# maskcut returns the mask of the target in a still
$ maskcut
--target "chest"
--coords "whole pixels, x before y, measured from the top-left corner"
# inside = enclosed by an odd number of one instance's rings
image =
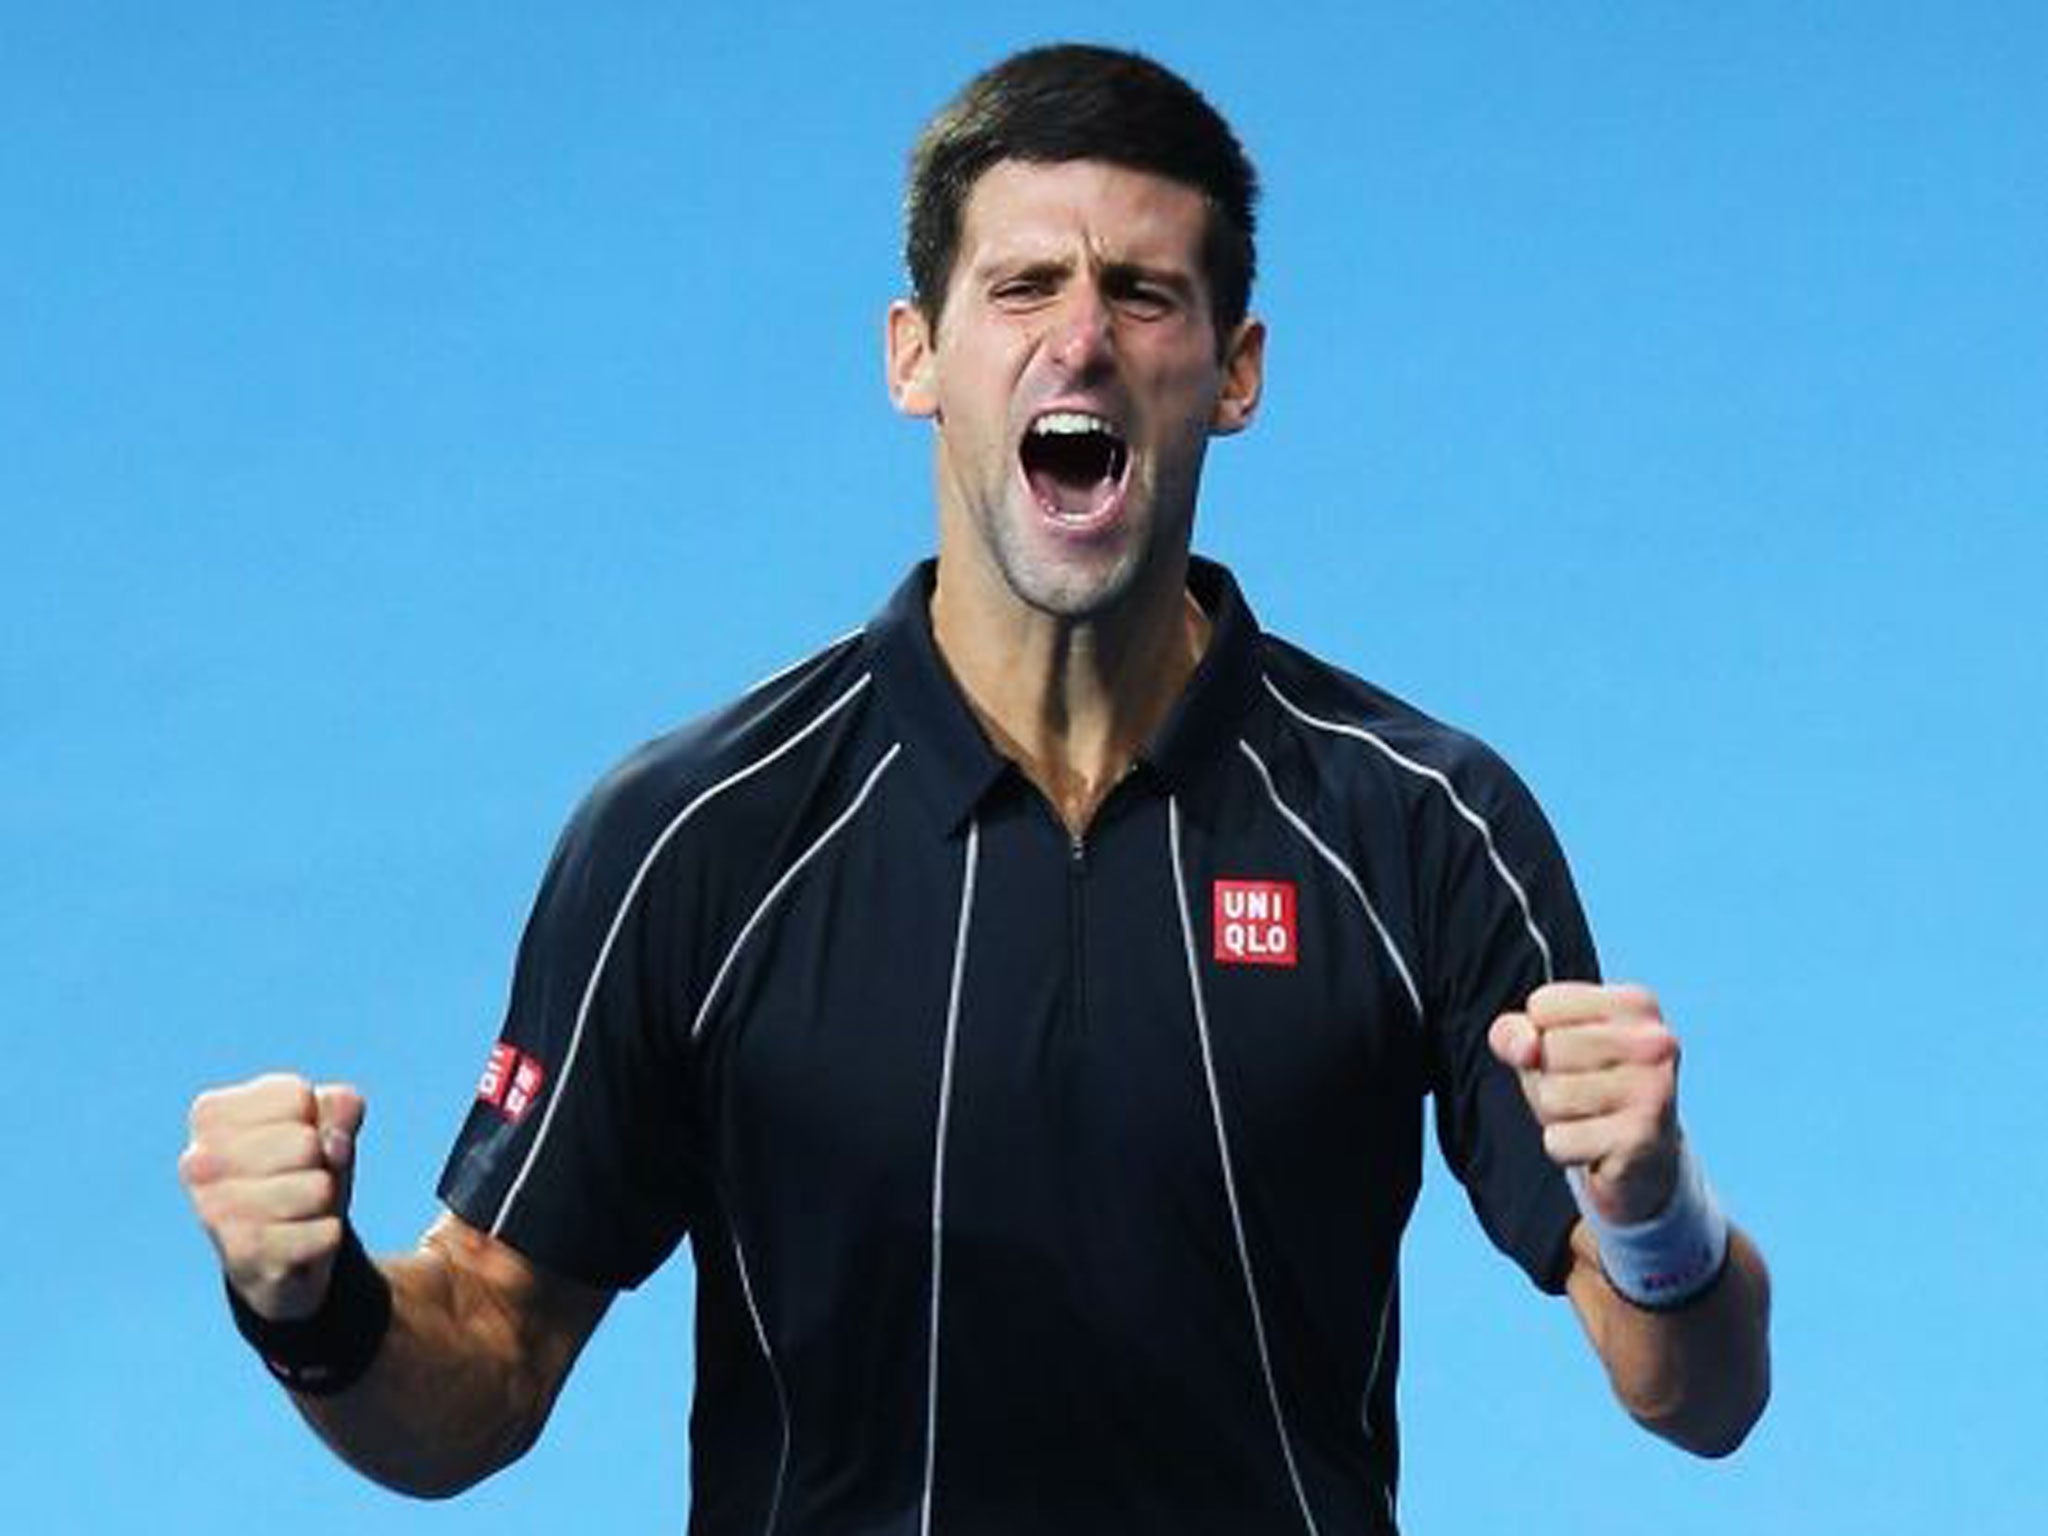
[[[985,1218],[993,1241],[1058,1248],[1081,1226],[1199,1226],[1213,1215],[1223,1143],[1250,1191],[1282,1186],[1338,1217],[1406,1207],[1401,1169],[1419,1124],[1419,1056],[1413,1007],[1354,891],[1315,848],[1247,817],[1184,815],[1162,795],[1113,801],[1085,840],[1074,840],[1028,791],[991,803],[955,837],[935,846],[882,811],[789,890],[740,953],[701,1043],[699,1095],[714,1162],[732,1199],[760,1218],[845,1230],[850,1242],[913,1237],[929,1225],[937,1167],[943,1159],[954,1230],[970,1236]]]

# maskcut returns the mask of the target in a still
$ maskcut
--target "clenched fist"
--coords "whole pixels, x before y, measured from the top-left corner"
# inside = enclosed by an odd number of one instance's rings
[[[311,1315],[325,1298],[344,1232],[357,1136],[365,1115],[365,1100],[352,1088],[335,1084],[316,1087],[293,1075],[275,1074],[200,1094],[190,1109],[190,1141],[179,1161],[179,1173],[200,1220],[219,1253],[229,1282],[252,1311],[273,1322]]]
[[[1517,1071],[1526,1098],[1542,1130],[1545,1150],[1554,1161],[1583,1175],[1585,1194],[1604,1221],[1626,1226],[1655,1217],[1671,1198],[1678,1171],[1680,1137],[1676,1105],[1679,1046],[1651,992],[1639,986],[1564,982],[1544,986],[1533,992],[1521,1012],[1504,1013],[1492,1024],[1488,1042],[1497,1058]]]

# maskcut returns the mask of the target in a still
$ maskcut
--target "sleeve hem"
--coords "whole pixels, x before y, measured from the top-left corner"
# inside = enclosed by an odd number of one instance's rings
[[[524,1196],[510,1219],[500,1222],[492,1235],[548,1274],[589,1286],[613,1291],[637,1289],[672,1252],[672,1243],[643,1263],[617,1252],[605,1253],[589,1242],[580,1242],[567,1234],[561,1214],[539,1203],[529,1194]],[[445,1184],[438,1193],[443,1204],[453,1214],[481,1230],[490,1231],[498,1216],[493,1202],[480,1197],[479,1191],[454,1189]]]
[[[1519,1237],[1512,1250],[1530,1278],[1540,1290],[1549,1295],[1563,1295],[1572,1265],[1570,1238],[1579,1214],[1562,1179],[1549,1182],[1533,1201],[1521,1224]]]

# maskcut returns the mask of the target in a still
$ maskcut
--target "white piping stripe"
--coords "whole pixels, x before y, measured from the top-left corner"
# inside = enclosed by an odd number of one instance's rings
[[[733,942],[705,994],[691,1029],[691,1040],[697,1038],[737,957],[766,912],[808,863],[859,811],[875,784],[902,750],[901,741],[891,745],[874,766],[849,804],[803,853],[789,867],[764,896]]]
[[[1489,823],[1461,798],[1449,779],[1442,771],[1405,756],[1371,731],[1361,727],[1315,717],[1290,700],[1268,676],[1261,676],[1266,688],[1283,707],[1305,723],[1328,732],[1350,737],[1369,745],[1400,766],[1437,784],[1446,794],[1457,813],[1479,832],[1491,863],[1520,906],[1526,930],[1540,953],[1546,982],[1556,980],[1550,945],[1535,919],[1526,891],[1508,868],[1495,843]]]
[[[931,1275],[925,1465],[920,1518],[920,1536],[930,1536],[935,1472],[940,1345],[940,1313],[942,1284],[944,1175],[959,1011],[978,864],[978,821],[970,821],[965,857],[965,867],[943,1046],[933,1177],[931,1241]]]
[[[729,1219],[735,1263],[745,1303],[774,1388],[781,1427],[781,1443],[764,1536],[772,1536],[778,1521],[780,1500],[784,1489],[791,1439],[791,1421],[784,1384],[773,1354],[753,1290],[736,1226]]]
[[[863,635],[865,631],[865,625],[840,636],[819,649],[788,664],[755,682],[743,691],[742,698],[756,694],[815,662],[822,663],[829,654]]]
[[[708,802],[779,760],[823,725],[868,686],[872,674],[864,674],[810,722],[781,745],[699,794],[667,824],[646,853],[621,899],[601,945],[579,1003],[567,1051],[532,1144],[502,1202],[489,1230],[493,1238],[499,1235],[547,1139],[556,1109],[564,1098],[574,1070],[594,997],[626,916],[649,871],[672,837]]]
[[[1370,1404],[1382,1360],[1387,1329],[1398,1282],[1396,1275],[1390,1275],[1381,1310],[1367,1378],[1361,1398],[1361,1421],[1368,1439],[1372,1438],[1372,1426],[1370,1420]]]
[[[1262,1375],[1290,1482],[1310,1536],[1320,1536],[1297,1468],[1271,1362],[1256,1285],[1237,1196],[1228,1141],[1222,1115],[1182,863],[1178,798],[1169,797],[1169,838],[1176,896],[1183,935],[1192,1003],[1229,1214],[1245,1284]]]
[[[1255,768],[1275,809],[1339,874],[1357,897],[1384,949],[1396,969],[1420,1024],[1424,1016],[1423,1004],[1409,968],[1352,868],[1322,841],[1306,822],[1281,799],[1267,766],[1248,742],[1240,739],[1238,746]]]

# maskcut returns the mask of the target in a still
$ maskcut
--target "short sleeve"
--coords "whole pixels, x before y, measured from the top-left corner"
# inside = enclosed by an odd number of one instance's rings
[[[1492,754],[1475,746],[1471,760],[1450,779],[1457,796],[1435,827],[1443,840],[1428,863],[1435,873],[1428,954],[1431,1073],[1439,1144],[1491,1240],[1547,1292],[1562,1291],[1576,1209],[1562,1173],[1542,1150],[1541,1134],[1514,1074],[1493,1056],[1486,1039],[1497,1015],[1520,1007],[1536,988],[1551,980],[1598,980],[1596,951],[1560,847],[1547,821],[1523,784]]]
[[[596,790],[572,819],[556,847],[521,940],[507,1014],[440,1180],[439,1194],[455,1214],[502,1239],[551,1272],[605,1288],[636,1286],[668,1256],[687,1229],[697,1176],[684,1062],[675,1020],[682,914],[660,807],[649,803],[644,776],[623,769]]]

